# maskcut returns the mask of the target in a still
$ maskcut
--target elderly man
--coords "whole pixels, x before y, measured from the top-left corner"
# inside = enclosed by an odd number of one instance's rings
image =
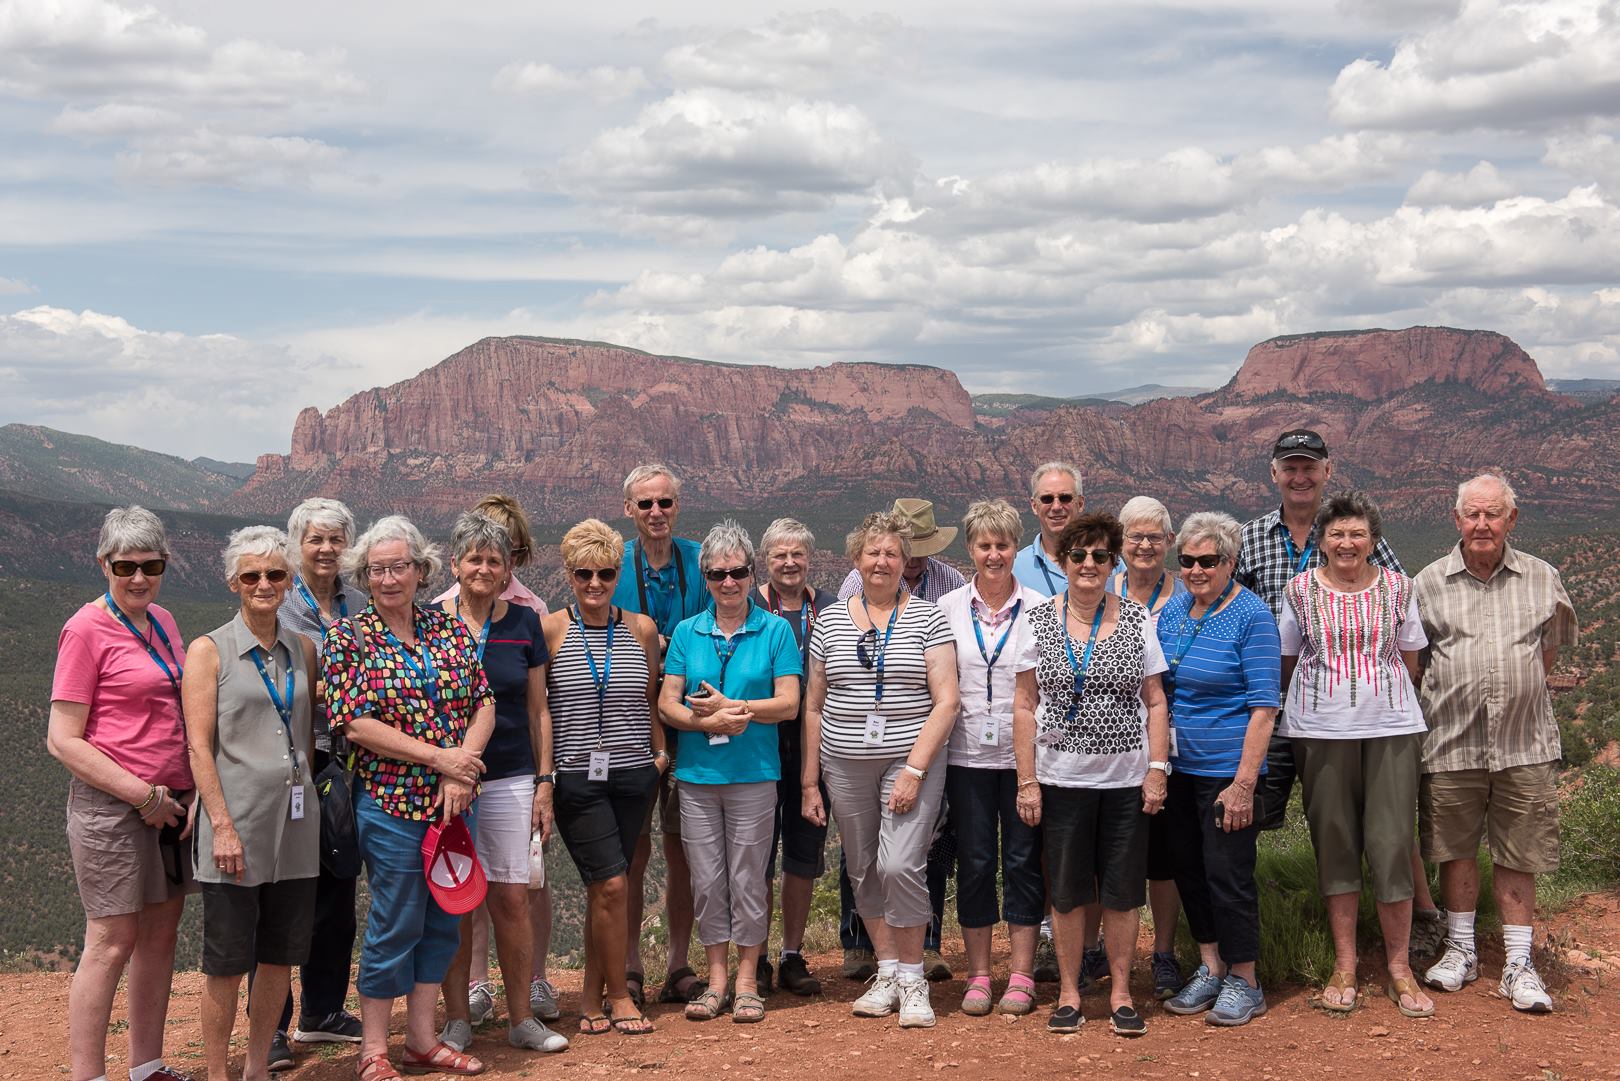
[[[1461,540],[1447,555],[1424,568],[1415,579],[1420,613],[1430,643],[1420,695],[1429,730],[1423,750],[1419,813],[1423,854],[1439,863],[1441,888],[1448,913],[1444,953],[1424,974],[1426,984],[1453,992],[1479,977],[1474,927],[1479,881],[1476,859],[1482,833],[1488,837],[1496,904],[1502,920],[1505,958],[1498,992],[1521,1012],[1547,1012],[1553,1005],[1531,959],[1536,874],[1555,871],[1558,861],[1556,764],[1562,750],[1546,681],[1560,647],[1577,641],[1576,616],[1556,568],[1507,544],[1519,514],[1513,489],[1501,475],[1485,474],[1460,484],[1453,516]]]
[[[665,650],[677,624],[711,606],[699,563],[700,543],[673,535],[679,513],[680,480],[667,465],[649,462],[630,471],[623,484],[624,510],[636,528],[636,537],[626,544],[620,576],[611,603],[627,611],[649,615],[658,629],[660,650]],[[694,916],[689,870],[680,834],[679,804],[672,763],[660,778],[655,805],[661,825],[667,869],[668,959],[660,1002],[687,1002],[706,988],[687,963]],[[630,868],[627,914],[630,935],[627,960],[627,978],[633,999],[643,1002],[645,978],[640,953],[644,874],[651,850],[652,814],[650,810]]]
[[[1030,507],[1039,524],[1039,533],[1030,544],[1017,553],[1012,572],[1020,584],[1049,597],[1066,589],[1067,580],[1057,548],[1059,536],[1070,521],[1081,514],[1085,505],[1082,476],[1078,467],[1063,461],[1053,461],[1040,465],[1032,474],[1030,480]]]

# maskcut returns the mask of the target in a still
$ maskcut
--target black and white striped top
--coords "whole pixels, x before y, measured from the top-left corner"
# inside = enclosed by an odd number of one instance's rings
[[[590,755],[599,746],[598,695],[584,647],[587,640],[599,672],[603,669],[607,645],[607,627],[583,626],[570,618],[566,633],[547,672],[547,691],[552,723],[554,769],[563,772],[585,772]],[[648,660],[640,643],[615,608],[613,651],[606,697],[600,712],[600,745],[610,752],[610,770],[627,769],[652,764],[650,739],[652,720],[646,693],[649,674]]]
[[[821,752],[824,756],[858,759],[891,758],[907,754],[919,735],[933,704],[927,681],[925,652],[933,647],[954,642],[948,622],[938,606],[914,596],[909,599],[896,624],[885,654],[883,699],[880,709],[875,703],[876,670],[860,664],[856,647],[862,633],[849,616],[850,605],[859,608],[859,596],[827,606],[815,622],[809,653],[825,665],[828,689],[822,713]],[[885,719],[884,739],[879,745],[865,743],[867,714],[878,711]],[[887,625],[886,617],[880,620],[879,635]],[[872,639],[867,637],[869,657]]]

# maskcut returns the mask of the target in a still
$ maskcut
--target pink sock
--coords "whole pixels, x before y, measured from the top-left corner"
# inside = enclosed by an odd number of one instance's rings
[[[991,987],[991,977],[987,975],[971,976],[967,982],[967,990],[976,987],[982,988],[987,995]]]
[[[1033,991],[1035,984],[1031,974],[1013,971],[1010,976],[1008,983],[1008,990],[1019,988],[1028,991]]]

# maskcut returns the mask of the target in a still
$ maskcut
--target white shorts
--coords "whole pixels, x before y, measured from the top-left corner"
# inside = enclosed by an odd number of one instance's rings
[[[528,884],[530,873],[529,850],[535,782],[532,775],[525,774],[482,783],[479,796],[476,844],[478,858],[489,882]]]

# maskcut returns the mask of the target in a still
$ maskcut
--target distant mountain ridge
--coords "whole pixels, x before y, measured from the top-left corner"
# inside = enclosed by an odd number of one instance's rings
[[[52,499],[119,503],[140,502],[155,508],[203,508],[218,507],[251,476],[251,467],[200,459],[195,461],[35,425],[11,424],[0,427],[0,488]]]

